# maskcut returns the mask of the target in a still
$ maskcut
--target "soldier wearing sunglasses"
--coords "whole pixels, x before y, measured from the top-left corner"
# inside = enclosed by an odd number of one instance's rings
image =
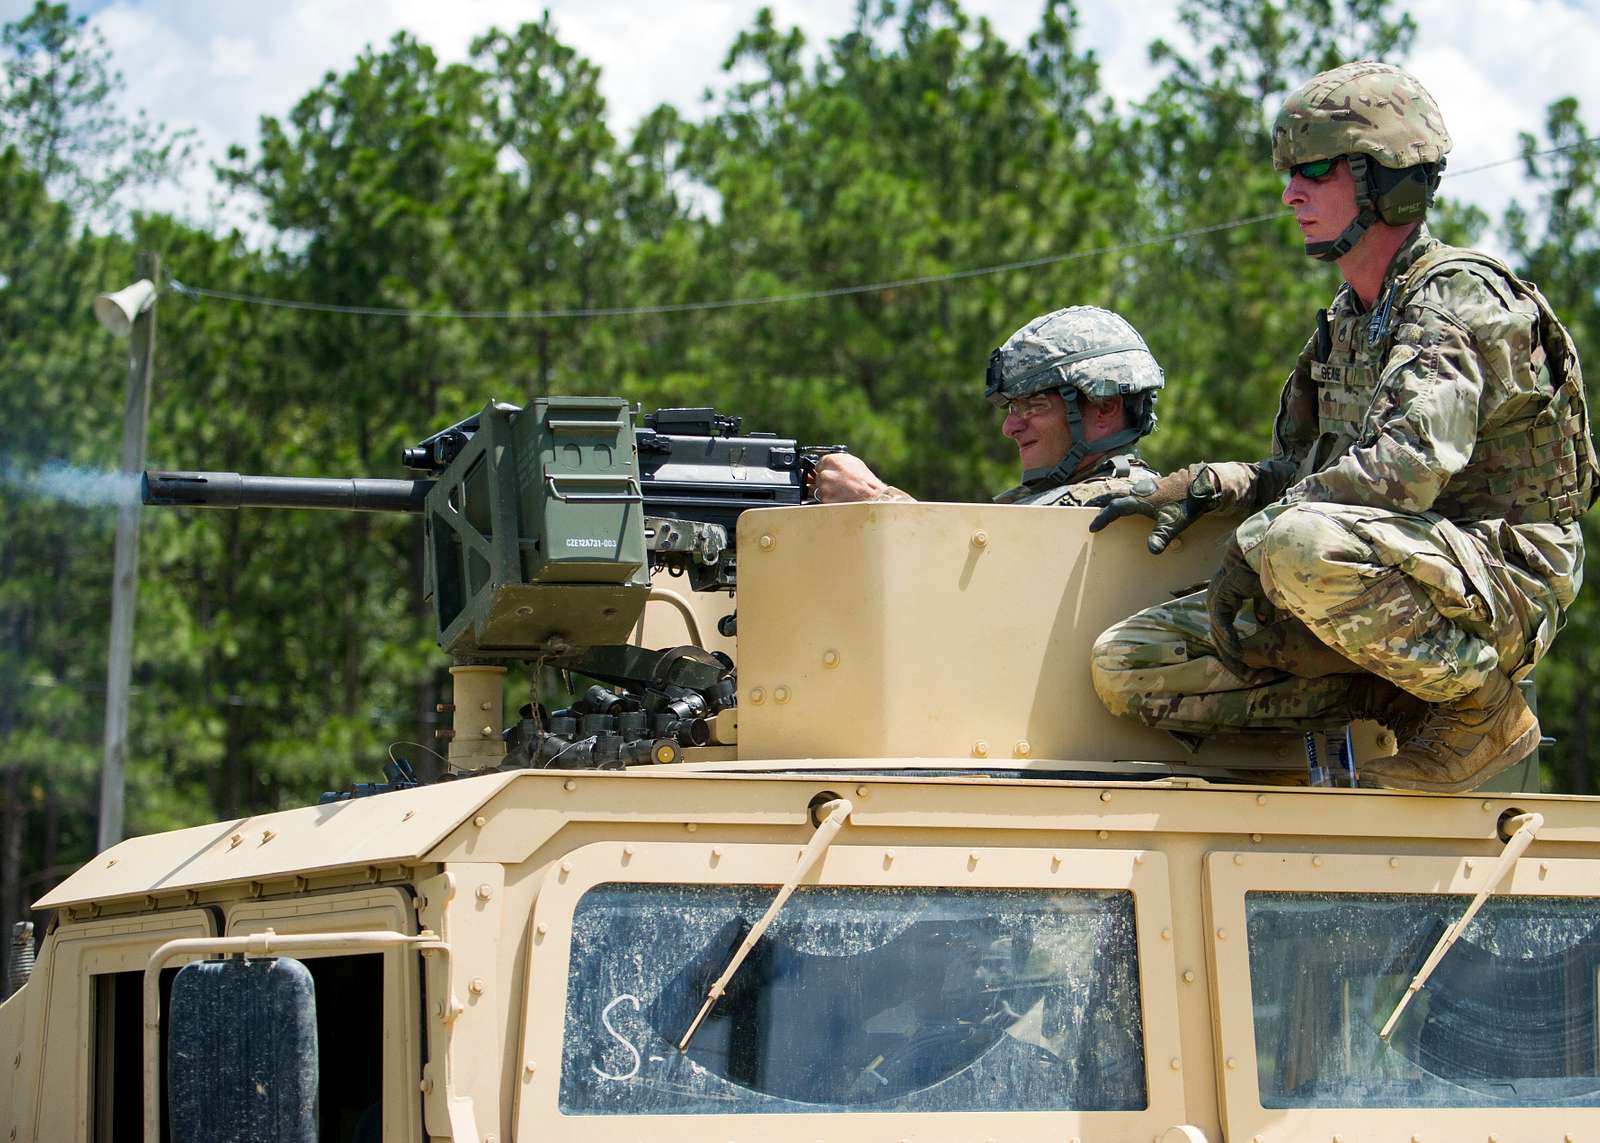
[[[1398,753],[1363,768],[1368,784],[1438,791],[1469,790],[1525,757],[1539,741],[1538,721],[1517,687],[1546,651],[1581,583],[1584,548],[1578,521],[1595,496],[1597,470],[1578,358],[1567,331],[1538,290],[1488,255],[1439,243],[1423,224],[1451,144],[1437,104],[1412,76],[1393,66],[1361,61],[1317,75],[1288,98],[1273,124],[1273,162],[1289,178],[1282,200],[1295,214],[1309,257],[1337,263],[1344,280],[1286,381],[1266,460],[1192,465],[1138,495],[1106,498],[1093,530],[1135,512],[1156,519],[1148,546],[1157,553],[1198,515],[1221,510],[1242,516],[1208,590],[1140,613],[1104,632],[1092,653],[1095,685],[1109,709],[1179,733],[1306,730],[1368,716],[1397,730]]]
[[[1017,445],[1022,483],[994,497],[1000,504],[1081,505],[1098,496],[1125,495],[1145,484],[1153,485],[1157,474],[1139,458],[1137,442],[1155,428],[1155,396],[1164,384],[1164,374],[1139,333],[1123,317],[1098,307],[1074,306],[1043,315],[1027,323],[992,353],[986,377],[986,399],[999,411],[1001,432]],[[849,454],[830,454],[818,459],[815,496],[821,502],[912,499],[876,476],[864,462]]]

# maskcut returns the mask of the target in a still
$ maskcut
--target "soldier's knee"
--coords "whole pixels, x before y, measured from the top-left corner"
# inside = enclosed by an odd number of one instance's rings
[[[1359,577],[1370,556],[1366,546],[1328,506],[1310,504],[1291,507],[1275,519],[1261,538],[1259,565],[1263,581],[1270,593],[1282,595],[1289,604],[1306,589],[1325,590],[1335,581],[1348,577]]]

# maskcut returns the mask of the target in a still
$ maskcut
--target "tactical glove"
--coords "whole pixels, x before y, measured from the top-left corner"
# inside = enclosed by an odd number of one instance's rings
[[[1250,606],[1257,620],[1264,623],[1271,621],[1276,612],[1264,592],[1258,575],[1246,562],[1236,536],[1230,536],[1223,550],[1221,566],[1209,583],[1206,599],[1211,639],[1219,659],[1235,675],[1247,678],[1252,669],[1245,659],[1241,638],[1235,626],[1236,618]]]
[[[1210,465],[1200,464],[1180,469],[1160,478],[1141,477],[1134,481],[1130,495],[1103,494],[1087,500],[1087,506],[1102,508],[1089,526],[1090,532],[1097,532],[1115,520],[1135,514],[1151,517],[1156,523],[1147,540],[1148,550],[1154,554],[1161,554],[1176,536],[1202,515],[1230,505],[1233,499],[1224,496],[1221,484]]]

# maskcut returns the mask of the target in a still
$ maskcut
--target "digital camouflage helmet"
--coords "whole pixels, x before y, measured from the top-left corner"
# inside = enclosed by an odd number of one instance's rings
[[[1052,390],[1062,395],[1073,442],[1063,459],[1051,468],[1029,469],[1022,474],[1023,484],[1070,481],[1086,457],[1125,450],[1156,428],[1155,397],[1164,384],[1164,373],[1141,336],[1127,320],[1103,308],[1073,305],[1036,318],[1015,332],[991,356],[986,377],[986,398],[994,405]],[[1093,441],[1085,441],[1078,396],[1094,401],[1124,397],[1129,428]]]
[[[1332,241],[1306,243],[1307,255],[1332,262],[1350,251],[1375,220],[1400,226],[1422,220],[1432,200],[1452,144],[1437,103],[1414,77],[1396,66],[1370,61],[1349,63],[1316,75],[1285,99],[1273,126],[1273,163],[1281,171],[1326,160],[1347,159],[1355,181],[1357,215],[1341,235]]]

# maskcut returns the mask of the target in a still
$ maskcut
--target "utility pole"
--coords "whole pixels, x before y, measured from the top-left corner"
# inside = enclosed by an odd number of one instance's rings
[[[123,839],[130,680],[137,593],[141,506],[136,496],[126,496],[117,505],[111,623],[106,694],[105,734],[99,808],[97,849],[102,851]],[[125,477],[135,477],[143,470],[156,339],[155,297],[159,289],[159,257],[151,252],[139,252],[135,264],[136,286],[96,301],[96,313],[109,328],[120,330],[123,324],[105,304],[119,308],[131,324],[120,468]]]

